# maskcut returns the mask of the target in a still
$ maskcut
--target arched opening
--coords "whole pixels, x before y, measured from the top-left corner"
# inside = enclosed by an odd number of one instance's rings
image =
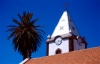
[[[56,54],[60,54],[61,53],[61,49],[57,49],[55,53]]]

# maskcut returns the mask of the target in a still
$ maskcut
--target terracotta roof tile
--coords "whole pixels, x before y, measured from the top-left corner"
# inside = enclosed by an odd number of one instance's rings
[[[51,56],[41,57],[43,58],[32,59],[28,60],[25,64],[100,64],[100,47],[96,47],[94,48],[86,49],[75,51],[62,54],[59,54]]]

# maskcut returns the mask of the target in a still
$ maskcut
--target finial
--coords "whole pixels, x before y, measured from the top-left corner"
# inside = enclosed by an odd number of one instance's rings
[[[68,3],[66,3],[65,6],[65,10],[69,10],[66,8],[68,7]]]
[[[71,33],[72,32],[70,28],[69,33]]]
[[[49,39],[51,39],[50,33],[47,37]]]

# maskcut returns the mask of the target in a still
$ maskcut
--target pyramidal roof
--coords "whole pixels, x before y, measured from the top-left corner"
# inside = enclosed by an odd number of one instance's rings
[[[51,37],[58,36],[56,35],[61,35],[71,33],[77,36],[80,36],[78,31],[76,27],[75,26],[75,25],[72,20],[67,11],[64,11],[56,27],[55,28]]]

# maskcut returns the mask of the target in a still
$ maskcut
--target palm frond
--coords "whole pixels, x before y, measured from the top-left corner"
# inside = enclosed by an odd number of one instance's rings
[[[34,22],[36,22],[40,19],[38,18],[39,19],[35,19],[31,21],[31,23],[32,25],[36,23]]]
[[[35,28],[42,27],[46,27],[44,26],[36,25]]]
[[[15,36],[15,32],[12,32],[10,36],[9,35],[8,39],[14,36]]]
[[[9,25],[11,26],[6,26],[9,27],[18,27],[14,25]]]
[[[36,30],[40,33],[44,34],[46,33],[42,30],[40,29],[34,29]]]
[[[21,21],[22,21],[22,18],[20,14],[17,14]]]
[[[12,21],[17,24],[20,25],[22,24],[15,19],[12,20]]]
[[[11,32],[15,30],[15,28],[11,28],[7,30],[6,31],[6,32],[11,31]]]
[[[32,13],[28,12],[27,16],[29,17],[29,20],[31,20],[33,15]]]
[[[26,11],[24,11],[23,14],[23,16],[26,16]]]

